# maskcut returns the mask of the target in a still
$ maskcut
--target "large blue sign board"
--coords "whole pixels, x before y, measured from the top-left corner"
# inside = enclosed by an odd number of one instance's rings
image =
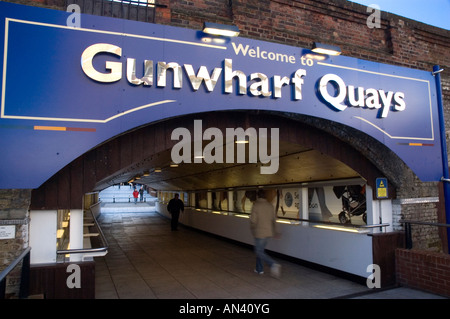
[[[36,188],[71,161],[97,145],[127,130],[162,119],[194,113],[219,110],[256,109],[296,113],[332,120],[357,129],[373,137],[395,152],[423,181],[438,181],[442,175],[435,81],[431,73],[341,56],[335,57],[315,55],[307,49],[242,38],[220,39],[208,37],[200,31],[82,14],[80,28],[66,25],[70,13],[0,2],[0,26],[2,59],[0,133],[0,188]]]

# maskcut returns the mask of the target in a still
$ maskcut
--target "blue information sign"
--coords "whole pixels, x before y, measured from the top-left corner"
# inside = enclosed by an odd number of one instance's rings
[[[167,118],[208,111],[256,109],[304,114],[341,123],[368,134],[392,150],[424,181],[438,181],[442,176],[435,82],[432,73],[341,56],[333,57],[313,54],[311,50],[243,38],[234,38],[220,43],[196,30],[81,14],[80,27],[66,26],[67,18],[72,13],[0,2],[0,41],[2,57],[0,132],[0,188],[36,188],[67,164],[93,147],[130,129]]]

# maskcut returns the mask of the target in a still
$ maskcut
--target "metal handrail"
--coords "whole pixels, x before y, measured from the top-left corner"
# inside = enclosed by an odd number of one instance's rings
[[[405,224],[405,248],[408,249],[412,249],[413,243],[412,244],[411,224],[424,225],[439,227],[443,227],[450,228],[450,224],[439,223],[429,222],[418,221],[408,220],[400,220],[399,223]]]
[[[344,224],[340,223],[325,221],[316,220],[304,219],[288,217],[283,217],[277,216],[278,219],[287,220],[289,220],[301,222],[307,222],[313,224],[321,224],[328,225],[341,226],[357,228],[381,228],[391,226],[389,225],[391,224],[387,223],[364,225]],[[241,212],[225,210],[220,210],[222,213],[222,211],[227,213],[236,214],[241,214],[250,215],[249,213],[245,212]],[[200,209],[208,211],[213,211],[213,209],[201,208],[197,208],[193,206],[186,206],[186,208],[195,209]]]
[[[30,255],[31,247],[27,247],[19,256],[15,258],[15,260],[4,269],[0,273],[0,299],[5,299],[6,282],[6,278],[9,273],[23,260],[21,276],[20,288],[19,293],[19,298],[26,298],[28,295],[29,287],[28,289],[29,281],[30,259]]]
[[[102,242],[103,247],[93,248],[85,248],[73,249],[57,250],[57,252],[56,252],[58,255],[63,254],[73,254],[86,253],[103,252],[107,251],[109,247],[105,236],[104,235],[102,230],[93,214],[91,210],[89,210],[92,216],[95,225],[100,235],[100,238]]]
[[[346,224],[333,222],[316,220],[305,219],[282,217],[277,216],[277,218],[281,219],[292,220],[302,222],[306,222],[314,224],[321,224],[328,225],[343,226],[357,228],[372,228],[387,227],[391,225],[388,223],[366,225],[364,225]]]

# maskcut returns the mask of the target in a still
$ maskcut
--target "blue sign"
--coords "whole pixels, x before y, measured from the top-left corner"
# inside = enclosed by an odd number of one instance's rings
[[[338,122],[366,133],[390,148],[424,181],[438,181],[442,175],[435,83],[432,73],[340,56],[334,57],[313,54],[311,50],[242,38],[235,38],[221,42],[199,31],[82,14],[80,28],[65,25],[70,13],[0,2],[0,29],[3,57],[2,61],[0,130],[2,155],[0,159],[0,188],[37,188],[60,169],[93,147],[130,129],[170,117],[219,110],[258,109],[303,114]]]
[[[377,178],[376,181],[376,196],[378,199],[387,198],[388,198],[388,182],[386,178]]]

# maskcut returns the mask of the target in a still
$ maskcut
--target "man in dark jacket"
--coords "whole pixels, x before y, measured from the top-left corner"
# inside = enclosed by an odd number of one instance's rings
[[[176,231],[178,226],[178,221],[180,213],[184,211],[184,205],[183,201],[179,199],[179,194],[175,194],[175,197],[169,201],[167,208],[172,217],[171,222],[171,229],[172,231]]]

